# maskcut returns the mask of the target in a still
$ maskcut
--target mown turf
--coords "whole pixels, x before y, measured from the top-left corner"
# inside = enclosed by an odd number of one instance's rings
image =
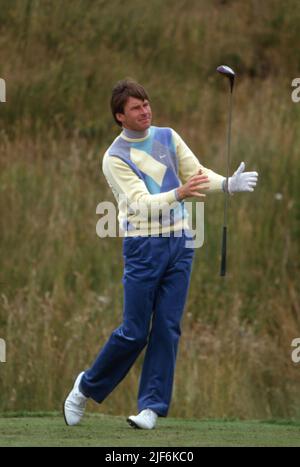
[[[114,416],[87,414],[80,425],[73,427],[67,427],[61,415],[56,413],[25,413],[21,414],[1,414],[0,419],[0,446],[107,446],[112,447],[129,446],[144,447],[155,446],[159,447],[204,446],[300,446],[300,422],[294,421],[235,421],[213,420],[189,420],[168,418],[159,420],[157,428],[151,431],[138,430],[130,428],[127,424],[124,417]]]

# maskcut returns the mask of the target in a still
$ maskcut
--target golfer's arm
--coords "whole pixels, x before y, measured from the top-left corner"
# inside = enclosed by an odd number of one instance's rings
[[[157,203],[162,205],[167,204],[171,204],[176,201],[175,189],[167,192],[155,194],[150,194],[143,180],[140,179],[133,171],[126,162],[117,157],[106,155],[104,157],[102,166],[103,172],[116,198],[120,195],[125,195],[128,199],[129,202],[138,203],[143,203],[148,207]]]
[[[211,170],[204,167],[186,144],[178,134],[172,129],[173,137],[173,141],[176,149],[176,153],[178,158],[179,164],[179,177],[183,184],[187,182],[190,177],[198,173],[201,168],[203,174],[208,176],[209,183],[209,187],[208,192],[214,192],[223,191],[223,185],[225,178]]]

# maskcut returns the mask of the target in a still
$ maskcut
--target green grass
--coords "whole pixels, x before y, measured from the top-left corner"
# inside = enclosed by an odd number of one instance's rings
[[[64,423],[63,417],[57,413],[28,413],[10,413],[0,416],[0,446],[99,446],[114,447],[127,446],[144,447],[155,446],[160,447],[237,446],[300,446],[300,422],[292,421],[244,421],[206,420],[167,418],[159,419],[157,429],[150,431],[138,430],[130,428],[125,421],[125,417],[87,414],[81,424],[74,427],[67,427]]]

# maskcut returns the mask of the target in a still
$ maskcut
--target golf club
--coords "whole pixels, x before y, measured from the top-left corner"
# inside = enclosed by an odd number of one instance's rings
[[[228,197],[229,193],[228,188],[229,175],[230,165],[230,156],[231,134],[232,106],[232,98],[234,83],[235,76],[235,72],[229,67],[225,65],[221,65],[216,70],[221,74],[229,78],[230,85],[229,106],[228,130],[227,135],[227,158],[226,177],[224,199],[224,217],[222,237],[221,259],[220,276],[226,276],[226,267],[227,245],[227,221],[228,201]]]

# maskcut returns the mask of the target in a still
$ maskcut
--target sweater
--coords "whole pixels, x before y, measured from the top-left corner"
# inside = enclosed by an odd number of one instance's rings
[[[187,211],[184,207],[184,202],[177,200],[176,189],[201,170],[208,178],[209,187],[206,192],[222,191],[224,177],[204,167],[178,134],[173,129],[151,126],[145,133],[135,132],[125,129],[113,142],[104,155],[102,163],[102,169],[105,177],[117,201],[119,210],[118,219],[121,234],[125,236],[138,236],[166,234],[180,230],[189,230]]]

